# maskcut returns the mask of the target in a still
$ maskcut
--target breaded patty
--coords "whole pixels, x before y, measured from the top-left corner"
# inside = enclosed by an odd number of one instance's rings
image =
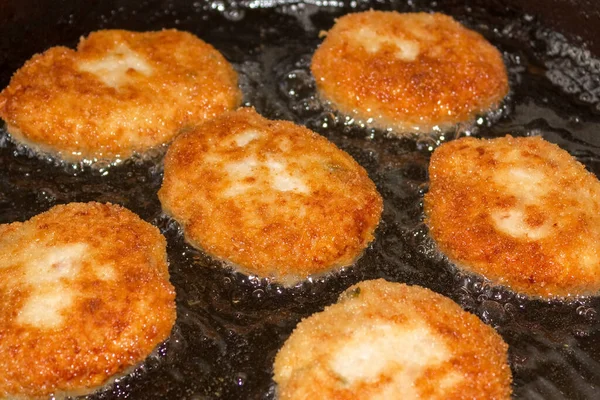
[[[433,153],[429,169],[431,187],[425,197],[425,210],[431,235],[449,258],[466,269],[481,274],[496,284],[501,284],[528,295],[544,297],[596,294],[600,288],[600,181],[565,151],[539,137],[518,138],[506,137],[489,140],[466,138],[444,144]]]
[[[0,358],[0,398],[48,398],[50,394],[82,394],[92,391],[111,379],[126,372],[150,354],[157,345],[168,337],[176,317],[174,287],[170,284],[166,256],[166,241],[156,228],[120,206],[95,203],[73,203],[55,207],[24,222],[0,225]]]
[[[346,399],[390,400],[429,399],[509,399],[511,392],[511,372],[507,362],[507,346],[499,335],[475,316],[464,311],[450,299],[422,287],[388,282],[381,279],[361,282],[342,293],[338,302],[300,322],[277,355],[274,364],[274,376],[279,400]]]
[[[183,226],[188,242],[213,256],[227,261],[246,273],[273,278],[286,284],[292,284],[311,275],[325,272],[333,268],[351,264],[372,239],[382,211],[382,200],[366,171],[347,154],[318,134],[290,122],[267,120],[248,108],[226,114],[178,137],[168,150],[164,165],[164,180],[159,196],[163,209]]]
[[[36,55],[14,74],[8,87],[0,93],[0,117],[6,121],[9,133],[17,140],[39,150],[56,155],[68,161],[87,159],[111,160],[130,157],[134,153],[141,153],[170,141],[180,130],[214,117],[239,105],[242,96],[237,85],[237,74],[221,54],[211,46],[189,33],[172,30],[140,33],[121,30],[106,30],[91,33],[87,38],[82,38],[76,51],[63,47],[54,47],[41,54]]]
[[[449,16],[439,14],[368,11],[340,17],[313,56],[311,68],[320,94],[345,114],[355,115],[364,120],[374,119],[375,126],[394,129],[395,134],[410,132],[427,132],[435,130],[445,130],[460,122],[472,121],[475,116],[494,108],[507,95],[509,87],[506,70],[500,53],[479,34],[466,28]]]

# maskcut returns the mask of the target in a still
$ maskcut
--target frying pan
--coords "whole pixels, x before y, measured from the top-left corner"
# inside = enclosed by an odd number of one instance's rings
[[[121,204],[160,228],[167,238],[171,279],[176,288],[178,318],[171,337],[134,372],[90,399],[274,399],[276,390],[271,378],[273,358],[298,321],[334,302],[341,291],[360,280],[378,278],[421,285],[448,296],[498,330],[510,346],[509,360],[514,377],[514,397],[521,399],[600,399],[600,298],[579,298],[568,302],[532,300],[486,283],[483,279],[460,272],[439,253],[423,225],[422,195],[427,189],[427,167],[431,151],[443,141],[469,134],[484,137],[538,134],[567,150],[598,176],[600,172],[600,60],[600,7],[591,0],[515,1],[361,1],[346,2],[323,0],[300,3],[285,1],[253,0],[242,2],[161,0],[84,2],[75,0],[3,0],[0,4],[0,86],[6,86],[12,73],[34,54],[55,45],[75,46],[80,36],[102,28],[141,30],[176,28],[192,32],[222,51],[238,70],[245,102],[267,117],[292,120],[320,133],[349,153],[366,168],[384,198],[385,210],[374,242],[354,267],[289,288],[233,272],[184,242],[179,225],[162,214],[156,193],[163,177],[160,159],[133,159],[115,167],[93,169],[37,157],[7,140],[3,129],[0,136],[0,223],[22,221],[59,203],[94,200]],[[309,68],[311,55],[320,41],[318,31],[329,29],[338,15],[371,8],[405,11],[442,11],[481,33],[502,51],[511,81],[511,95],[497,114],[480,119],[474,127],[461,126],[443,137],[393,138],[380,131],[360,126],[329,109],[317,99]]]

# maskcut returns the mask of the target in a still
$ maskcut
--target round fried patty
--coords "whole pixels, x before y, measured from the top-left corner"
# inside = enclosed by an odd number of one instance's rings
[[[425,210],[431,235],[449,258],[465,269],[481,274],[495,283],[505,285],[518,292],[544,297],[596,294],[600,288],[600,183],[595,175],[589,172],[565,151],[539,137],[515,138],[509,136],[490,140],[466,138],[444,144],[433,153],[429,169],[431,187],[425,197]]]
[[[168,142],[183,129],[237,107],[242,98],[237,85],[237,74],[221,54],[211,46],[189,33],[172,30],[139,33],[121,30],[105,30],[91,33],[87,38],[82,38],[76,51],[63,47],[54,47],[41,54],[36,55],[14,74],[8,87],[0,93],[0,117],[6,121],[9,133],[17,140],[39,150],[56,155],[68,161],[89,160],[111,160],[130,157],[134,153],[141,153]]]
[[[217,258],[226,260],[245,272],[275,279],[290,284],[314,274],[323,273],[333,268],[351,264],[372,239],[382,211],[382,200],[366,171],[347,154],[318,134],[290,122],[266,120],[251,109],[242,109],[224,115],[178,137],[168,150],[164,165],[164,182],[158,194],[164,210],[182,224],[188,241]]]
[[[342,293],[338,302],[300,322],[277,355],[274,364],[274,379],[277,384],[277,392],[279,400],[336,399],[402,400],[417,399],[509,399],[511,392],[511,373],[507,361],[507,346],[496,332],[473,315],[464,311],[450,299],[421,287],[389,282],[381,279],[358,283]]]
[[[396,134],[407,132],[428,132],[434,130],[445,130],[460,122],[471,121],[476,115],[493,109],[508,93],[507,73],[500,53],[478,33],[467,29],[449,16],[439,14],[368,11],[340,17],[313,56],[311,68],[320,94],[343,113],[357,116],[366,121],[374,120],[374,124],[383,128],[392,127]]]
[[[82,394],[90,392],[126,372],[149,355],[157,345],[168,337],[176,317],[173,286],[169,282],[166,255],[166,241],[157,229],[126,209],[115,205],[94,203],[72,203],[53,208],[26,221],[0,225],[0,355],[0,398],[47,398],[52,394],[57,396]]]

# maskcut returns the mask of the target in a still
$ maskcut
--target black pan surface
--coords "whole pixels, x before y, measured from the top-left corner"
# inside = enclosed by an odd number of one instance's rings
[[[177,321],[171,337],[136,371],[90,399],[274,399],[275,388],[271,378],[273,358],[299,320],[334,302],[341,291],[360,280],[377,278],[422,285],[449,297],[497,329],[510,346],[509,359],[514,377],[514,397],[521,399],[600,399],[600,298],[582,298],[567,302],[530,300],[456,270],[435,248],[423,223],[422,197],[427,188],[427,167],[431,151],[443,141],[470,134],[481,137],[495,137],[510,133],[514,135],[540,135],[570,152],[596,175],[600,175],[600,61],[575,36],[568,39],[535,16],[499,3],[414,1],[315,1],[303,4],[258,0],[239,3],[166,0],[85,2],[69,0],[59,2],[20,0],[0,2],[0,86],[5,87],[14,71],[33,54],[55,45],[75,46],[80,36],[101,28],[143,30],[176,28],[194,33],[223,52],[239,72],[246,103],[268,118],[288,119],[315,130],[352,155],[368,171],[385,200],[385,211],[374,242],[356,265],[332,276],[309,281],[290,289],[228,270],[184,242],[178,225],[162,214],[156,193],[162,181],[161,158],[131,160],[117,166],[93,169],[82,165],[67,165],[37,157],[8,141],[3,129],[0,135],[0,223],[22,221],[57,204],[75,201],[118,202],[160,228],[167,238],[171,279],[177,290]],[[336,114],[318,100],[308,66],[313,52],[319,42],[318,31],[330,29],[336,16],[368,8],[446,12],[481,33],[502,51],[510,76],[512,93],[498,114],[480,119],[474,127],[461,127],[443,137],[393,138]]]

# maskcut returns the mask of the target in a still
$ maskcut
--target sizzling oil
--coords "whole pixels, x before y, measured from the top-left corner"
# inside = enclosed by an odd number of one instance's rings
[[[20,36],[10,31],[11,45],[20,51],[0,67],[0,82],[7,85],[10,74],[32,54],[56,44],[73,45],[79,36],[104,27],[144,30],[172,27],[192,32],[221,50],[238,69],[245,102],[267,117],[292,120],[320,133],[349,153],[366,168],[385,200],[385,211],[374,242],[354,267],[289,288],[232,272],[184,242],[179,225],[162,214],[156,193],[163,179],[160,158],[129,160],[114,166],[71,165],[37,157],[3,139],[0,148],[0,222],[22,221],[59,203],[94,200],[121,204],[159,227],[167,238],[171,279],[177,290],[178,319],[171,338],[135,372],[93,398],[273,399],[276,391],[271,379],[273,357],[299,320],[335,301],[339,293],[359,280],[377,278],[422,285],[448,296],[498,330],[510,346],[509,359],[514,377],[515,398],[600,398],[600,298],[581,298],[569,302],[532,300],[486,283],[481,279],[457,270],[440,254],[423,224],[422,196],[427,189],[427,168],[430,154],[441,142],[465,135],[489,137],[538,134],[568,150],[596,174],[600,176],[600,136],[595,136],[600,124],[600,60],[538,23],[534,18],[507,10],[487,10],[454,5],[443,7],[434,2],[396,3],[315,1],[310,4],[276,5],[273,1],[225,2],[198,2],[191,4],[147,1],[112,9],[98,5],[93,12],[72,7],[72,13],[67,12],[52,35],[32,32]],[[406,11],[443,11],[478,31],[502,51],[510,75],[511,95],[498,112],[448,133],[395,139],[383,131],[369,127],[369,121],[356,121],[335,112],[319,100],[309,68],[312,53],[320,42],[318,31],[330,29],[336,16],[370,7]]]

